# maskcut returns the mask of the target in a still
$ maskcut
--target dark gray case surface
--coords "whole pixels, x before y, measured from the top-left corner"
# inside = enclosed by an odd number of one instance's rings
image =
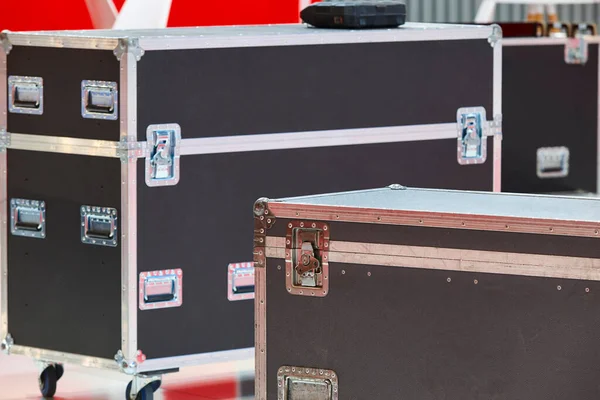
[[[557,198],[410,189],[396,190],[386,189],[272,200],[261,199],[256,203],[255,248],[257,283],[256,324],[257,400],[292,399],[309,393],[313,400],[352,398],[358,400],[377,398],[550,399],[595,399],[600,393],[596,382],[600,369],[595,361],[600,354],[595,338],[600,334],[599,252],[600,200],[589,198]],[[319,261],[328,263],[328,294],[289,292],[287,274],[295,270],[289,266],[296,240],[288,226],[302,227],[306,239],[314,224],[320,229],[325,223],[327,245],[321,244]]]

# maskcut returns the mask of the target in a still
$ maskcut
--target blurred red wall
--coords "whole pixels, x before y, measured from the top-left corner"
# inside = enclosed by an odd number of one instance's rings
[[[173,0],[168,26],[244,25],[249,24],[290,23],[298,22],[298,0]],[[84,0],[0,0],[0,30],[7,29],[12,31],[86,29],[92,29],[92,24]],[[114,0],[115,5],[120,8],[125,0]]]

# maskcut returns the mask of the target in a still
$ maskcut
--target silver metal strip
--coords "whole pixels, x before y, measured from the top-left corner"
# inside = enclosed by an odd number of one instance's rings
[[[45,136],[16,133],[10,133],[11,143],[9,148],[13,149],[46,152],[106,157],[118,158],[121,146],[119,142],[83,139],[55,136]]]
[[[503,38],[503,46],[513,47],[520,46],[565,46],[568,40],[569,39],[563,38],[555,38],[544,37],[540,38]],[[600,43],[600,36],[587,36],[585,39],[587,43]]]
[[[329,261],[352,264],[431,269],[452,271],[475,272],[553,278],[600,281],[600,259],[532,254],[513,253],[428,247],[352,242],[330,241]],[[266,251],[267,257],[278,258],[285,258],[285,238],[279,237],[267,237],[266,241],[267,245]]]
[[[538,234],[545,235],[572,236],[596,238],[600,239],[600,222],[591,222],[560,220],[553,220],[498,216],[420,211],[408,211],[332,206],[319,206],[303,204],[270,202],[269,207],[273,215],[279,218],[301,219],[308,220],[349,222],[391,225],[417,226],[471,230]]]
[[[498,123],[502,124],[502,100],[503,58],[503,53],[502,48],[504,39],[500,39],[495,45],[493,51],[494,55],[493,76],[493,115],[494,119],[500,118]],[[501,192],[502,168],[502,133],[495,132],[493,142],[494,140],[493,153],[493,192]]]
[[[267,272],[265,267],[255,268],[255,351],[255,394],[256,400],[266,400],[267,396],[267,354],[266,341],[267,337],[266,314],[267,301],[266,294],[266,284]],[[282,249],[284,258],[285,258],[285,249]],[[285,248],[285,237],[283,242]]]
[[[600,45],[598,45],[598,51],[599,55],[598,64],[598,84],[597,105],[597,127],[598,131],[597,136],[597,182],[596,193],[600,193]]]
[[[455,123],[370,128],[301,132],[262,134],[204,138],[188,139],[183,139],[181,146],[181,155],[226,153],[256,151],[303,148],[324,147],[367,144],[446,139],[457,139],[456,123]]]
[[[121,250],[122,276],[122,351],[128,363],[135,360],[138,348],[137,319],[137,288],[138,284],[137,267],[137,158],[122,157],[121,180],[122,185],[121,198],[122,231]],[[121,59],[120,94],[120,114],[121,138],[122,142],[135,142],[137,138],[137,62],[134,54],[128,51]]]
[[[114,50],[118,44],[118,38],[106,38],[86,36],[84,32],[81,36],[63,36],[60,32],[46,33],[42,32],[32,33],[14,33],[8,32],[7,36],[10,42],[14,46],[32,46],[41,47],[64,48],[86,49],[99,50]]]
[[[10,348],[10,353],[26,356],[35,360],[57,363],[61,363],[77,365],[87,367],[99,368],[116,370],[118,366],[113,360],[91,357],[43,349],[15,345]]]
[[[249,372],[253,371],[254,365],[254,348],[246,348],[227,351],[189,355],[156,359],[148,359],[138,366],[138,372],[142,373],[146,371],[154,371],[175,368],[182,368],[201,365],[223,363],[227,364],[232,369],[238,370],[242,372]]]
[[[4,340],[8,333],[8,296],[7,292],[8,288],[8,257],[7,259],[8,244],[7,240],[8,234],[8,210],[7,187],[7,153],[6,149],[0,149],[0,341]],[[0,132],[7,132],[7,100],[8,96],[7,79],[7,53],[0,48]]]
[[[414,24],[408,23],[403,28],[393,29],[362,31],[350,31],[316,30],[307,27],[302,31],[287,33],[283,32],[276,35],[266,35],[257,30],[254,34],[250,29],[237,36],[232,35],[226,36],[212,35],[207,31],[207,35],[184,36],[140,37],[140,45],[145,51],[160,50],[171,50],[217,48],[254,47],[337,44],[356,43],[395,42],[456,40],[479,39],[486,39],[492,34],[492,28],[487,26],[473,26],[433,24]]]

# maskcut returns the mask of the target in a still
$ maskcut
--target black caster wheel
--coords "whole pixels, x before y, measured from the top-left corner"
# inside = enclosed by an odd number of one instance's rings
[[[41,374],[39,378],[39,384],[41,393],[44,398],[52,398],[56,393],[58,377],[57,370],[54,366],[48,366]],[[61,376],[64,371],[61,366]]]
[[[161,381],[154,381],[143,388],[136,396],[135,400],[154,400],[154,393],[159,389],[161,385]],[[126,394],[126,400],[132,400],[130,396],[131,396],[132,382],[127,385]]]
[[[64,367],[60,364],[55,364],[54,366],[56,370],[57,381],[61,379],[61,378],[64,374]]]

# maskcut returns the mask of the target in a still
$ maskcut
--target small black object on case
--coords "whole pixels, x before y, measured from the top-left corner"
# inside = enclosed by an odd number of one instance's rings
[[[302,10],[300,15],[302,20],[306,23],[315,27],[321,28],[358,29],[381,28],[391,28],[403,25],[406,21],[406,5],[400,1],[356,1],[348,0],[346,1],[325,1],[313,4]]]

